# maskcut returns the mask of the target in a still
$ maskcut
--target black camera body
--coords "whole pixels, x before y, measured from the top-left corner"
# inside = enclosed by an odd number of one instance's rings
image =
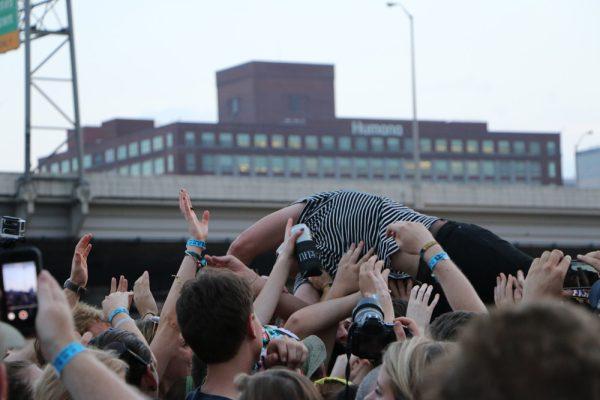
[[[6,216],[2,216],[0,220],[0,242],[5,243],[9,243],[18,241],[24,239],[26,221],[23,219],[14,217]]]
[[[385,323],[382,309],[378,300],[374,297],[366,297],[361,299],[353,311],[352,318],[352,323],[349,329],[348,338],[348,346],[350,353],[355,355],[359,358],[373,360],[380,360],[383,352],[387,345],[397,340],[396,337],[393,324]]]

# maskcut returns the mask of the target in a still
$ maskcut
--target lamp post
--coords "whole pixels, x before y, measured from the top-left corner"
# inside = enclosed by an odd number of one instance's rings
[[[591,130],[589,130],[580,135],[580,136],[575,146],[575,163],[576,181],[576,185],[579,186],[579,172],[577,155],[579,147],[581,143],[585,137],[593,134],[594,132]]]
[[[412,124],[413,153],[413,157],[415,172],[414,186],[417,191],[420,191],[421,184],[420,153],[419,127],[417,117],[416,81],[415,58],[414,29],[414,19],[412,14],[399,2],[388,2],[387,7],[400,7],[409,20],[410,26],[411,66],[412,96],[412,109],[413,113]]]

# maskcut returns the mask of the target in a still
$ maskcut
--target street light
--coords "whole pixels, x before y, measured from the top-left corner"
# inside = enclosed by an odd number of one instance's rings
[[[590,130],[588,131],[587,131],[582,134],[581,135],[576,143],[575,148],[575,162],[576,182],[577,186],[579,186],[579,174],[578,161],[577,156],[579,147],[584,138],[587,136],[593,135],[594,131]]]
[[[412,104],[413,112],[412,127],[413,149],[413,159],[415,167],[415,179],[414,184],[416,188],[420,189],[421,185],[420,151],[419,129],[417,117],[416,83],[415,58],[414,33],[414,19],[412,14],[399,2],[387,2],[387,7],[400,7],[408,18],[410,23],[411,58],[411,68],[412,90]]]

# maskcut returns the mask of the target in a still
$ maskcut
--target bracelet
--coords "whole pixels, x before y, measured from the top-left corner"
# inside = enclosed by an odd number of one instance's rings
[[[115,323],[113,327],[114,329],[118,329],[120,325],[127,321],[133,321],[133,319],[129,316],[125,317],[127,318],[123,318],[119,320]]]
[[[208,264],[207,263],[204,257],[193,251],[187,250],[183,253],[188,256],[192,257],[195,260],[197,269],[201,269],[201,268],[206,266]]]
[[[424,245],[420,251],[420,257],[423,261],[426,254],[424,253],[432,247],[438,244],[437,241],[433,240],[433,241],[428,242]]]
[[[86,348],[80,343],[75,341],[70,343],[62,349],[52,362],[52,364],[56,371],[59,376],[68,363],[78,354],[86,350]]]
[[[109,314],[108,318],[108,322],[112,325],[112,321],[117,314],[123,313],[127,314],[129,317],[129,312],[126,308],[122,307],[120,307],[115,309]]]
[[[62,288],[67,289],[75,293],[80,297],[84,295],[87,291],[88,290],[84,287],[76,284],[70,279],[67,279],[64,283]]]
[[[450,260],[450,258],[446,252],[442,251],[431,258],[428,263],[429,269],[433,272],[439,262],[443,260]]]
[[[191,238],[186,242],[186,246],[191,246],[198,247],[204,249],[206,249],[206,242],[204,241],[198,240]]]
[[[156,317],[156,314],[152,312],[147,312],[142,316],[142,320],[146,319],[146,316],[150,315],[154,317]]]

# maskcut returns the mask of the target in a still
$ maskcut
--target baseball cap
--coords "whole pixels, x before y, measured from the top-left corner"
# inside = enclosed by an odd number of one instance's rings
[[[307,347],[308,351],[308,356],[303,366],[302,365],[302,370],[306,377],[311,378],[312,376],[319,368],[325,361],[327,356],[326,349],[324,342],[318,337],[314,335],[311,335],[302,340],[303,344]]]

